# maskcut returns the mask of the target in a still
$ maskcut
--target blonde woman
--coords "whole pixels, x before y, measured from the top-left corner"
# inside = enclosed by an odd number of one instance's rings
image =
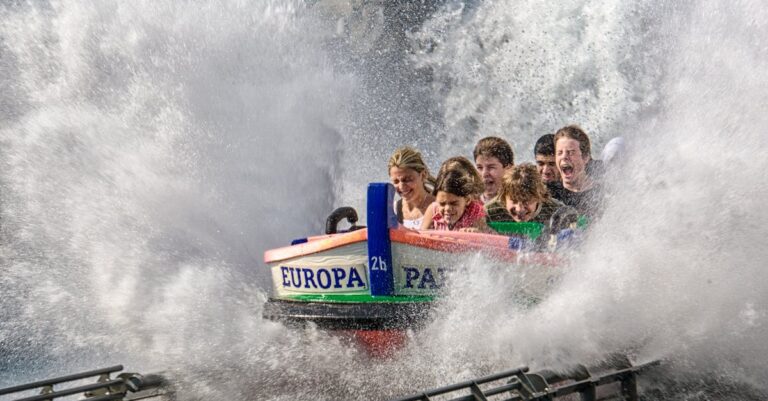
[[[424,215],[430,205],[436,199],[430,193],[436,181],[431,175],[419,151],[410,147],[401,147],[396,150],[389,160],[388,169],[390,180],[400,197],[396,202],[394,206],[398,220],[404,227],[417,230],[421,227]]]

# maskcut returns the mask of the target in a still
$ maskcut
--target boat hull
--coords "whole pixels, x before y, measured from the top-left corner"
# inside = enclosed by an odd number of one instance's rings
[[[429,302],[393,302],[377,301],[356,303],[352,302],[309,302],[271,298],[265,304],[263,314],[265,318],[280,321],[290,325],[301,325],[311,322],[323,329],[334,330],[401,330],[418,327],[428,321],[433,303]]]

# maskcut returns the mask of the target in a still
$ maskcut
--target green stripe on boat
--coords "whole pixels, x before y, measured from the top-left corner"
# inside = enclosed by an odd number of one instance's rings
[[[432,302],[436,298],[433,296],[372,296],[369,294],[303,294],[299,295],[291,295],[280,298],[299,301],[312,302],[326,302],[349,303],[368,303],[391,302]]]

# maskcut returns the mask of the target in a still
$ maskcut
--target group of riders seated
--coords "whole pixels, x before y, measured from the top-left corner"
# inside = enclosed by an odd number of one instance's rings
[[[463,156],[452,157],[442,163],[436,178],[431,175],[419,151],[410,147],[403,147],[396,150],[389,160],[388,166],[390,179],[400,197],[394,205],[398,220],[405,228],[420,230],[455,230],[496,234],[501,222],[531,222],[540,224],[542,235],[537,236],[539,245],[552,245],[559,235],[569,232],[584,222],[598,217],[602,207],[602,189],[600,180],[605,168],[602,161],[592,159],[590,138],[579,126],[569,125],[538,139],[534,149],[536,164],[526,163],[515,165],[513,149],[508,142],[498,137],[487,137],[480,140],[473,150],[474,163]],[[624,147],[620,137],[608,142],[615,150]]]

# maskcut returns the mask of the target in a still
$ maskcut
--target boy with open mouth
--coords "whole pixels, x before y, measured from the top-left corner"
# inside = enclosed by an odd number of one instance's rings
[[[571,125],[562,128],[556,132],[554,139],[555,145],[555,160],[560,176],[560,182],[548,183],[548,189],[553,197],[574,208],[581,214],[594,218],[600,209],[601,199],[601,192],[599,186],[587,172],[587,167],[591,160],[591,147],[589,137],[581,128],[575,125]]]
[[[499,190],[504,173],[510,169],[514,164],[514,156],[512,148],[508,142],[498,137],[486,137],[477,142],[473,152],[476,168],[482,178],[484,186],[484,190],[479,199],[485,204],[490,203],[496,196]]]

